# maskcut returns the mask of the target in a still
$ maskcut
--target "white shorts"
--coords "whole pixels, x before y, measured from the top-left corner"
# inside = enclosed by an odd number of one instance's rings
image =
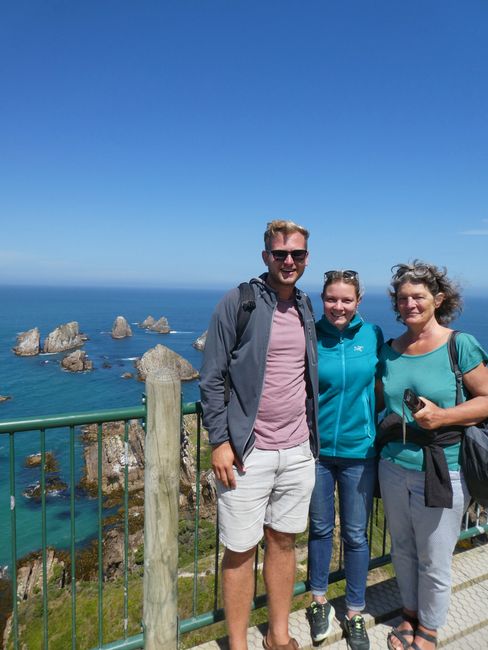
[[[232,551],[243,552],[253,548],[260,540],[263,535],[263,526],[267,526],[279,532],[290,533],[300,533],[306,529],[310,499],[315,481],[315,461],[310,449],[309,440],[299,445],[288,449],[268,451],[254,448],[245,460],[245,473],[233,468],[237,484],[235,488],[225,488],[221,482],[217,481],[219,532],[221,543]]]

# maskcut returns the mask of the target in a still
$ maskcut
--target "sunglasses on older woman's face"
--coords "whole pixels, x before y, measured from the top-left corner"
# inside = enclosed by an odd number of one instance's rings
[[[348,280],[352,280],[358,278],[358,272],[353,270],[347,269],[349,270],[329,270],[324,273],[324,282],[330,279],[341,278]]]
[[[272,255],[275,261],[280,262],[284,262],[287,258],[289,254],[295,262],[304,262],[308,254],[308,251],[304,249],[296,249],[291,251],[283,250],[268,250],[267,252]]]

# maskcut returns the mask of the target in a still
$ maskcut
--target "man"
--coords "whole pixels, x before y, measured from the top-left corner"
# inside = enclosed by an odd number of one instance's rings
[[[250,282],[256,304],[238,342],[236,332],[240,302],[240,289],[231,290],[217,306],[208,331],[201,375],[201,392],[204,420],[212,447],[212,465],[217,481],[220,538],[225,547],[222,569],[224,604],[231,650],[247,650],[247,630],[254,585],[253,565],[256,545],[265,534],[264,578],[268,597],[269,629],[262,643],[267,650],[295,650],[299,644],[289,636],[288,620],[295,577],[295,535],[306,528],[309,502],[314,483],[314,456],[317,452],[317,373],[316,340],[313,314],[307,297],[295,287],[308,262],[308,230],[292,222],[282,220],[269,222],[264,237],[265,249],[261,256],[269,271]]]

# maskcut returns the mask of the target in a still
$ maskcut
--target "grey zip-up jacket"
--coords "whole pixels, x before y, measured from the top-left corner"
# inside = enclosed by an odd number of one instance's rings
[[[205,346],[200,386],[204,425],[208,430],[210,445],[216,445],[229,440],[238,459],[242,462],[254,446],[253,430],[263,387],[268,347],[274,312],[277,304],[277,295],[265,282],[267,274],[263,274],[260,278],[253,278],[250,283],[255,295],[256,307],[251,313],[237,349],[235,350],[237,318],[240,301],[240,293],[238,287],[228,292],[217,306],[210,323]],[[295,289],[296,306],[303,322],[306,345],[307,419],[310,432],[311,451],[316,456],[318,452],[317,402],[318,388],[316,336],[314,317],[307,303],[306,296],[300,290]],[[225,403],[225,379],[228,372],[230,381],[230,401]],[[283,402],[288,398],[284,393]]]

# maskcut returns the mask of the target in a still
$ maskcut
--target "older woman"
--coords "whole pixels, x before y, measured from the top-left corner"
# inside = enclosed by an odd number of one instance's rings
[[[334,610],[326,598],[335,522],[335,485],[338,487],[341,535],[344,545],[347,615],[341,623],[351,650],[369,650],[369,641],[361,612],[365,606],[365,593],[369,559],[367,527],[376,479],[375,422],[375,378],[379,351],[383,342],[381,330],[375,325],[364,322],[357,312],[361,297],[358,274],[351,270],[325,272],[322,296],[325,315],[316,324],[318,347],[320,456],[316,463],[316,481],[310,506],[309,551],[309,568],[310,588],[313,600],[308,610],[312,639],[316,642],[322,641],[329,633]]]
[[[382,447],[379,474],[380,485],[392,544],[392,557],[403,605],[403,621],[388,634],[388,647],[392,650],[432,650],[437,644],[437,630],[446,620],[451,590],[451,558],[460,530],[461,519],[469,498],[459,463],[460,443],[463,426],[479,422],[488,415],[488,370],[485,366],[488,356],[473,336],[459,333],[456,343],[459,363],[468,400],[457,406],[455,378],[450,366],[447,344],[452,330],[446,326],[461,308],[460,292],[447,276],[445,270],[416,260],[411,264],[400,264],[393,268],[391,299],[396,316],[407,328],[402,335],[382,346],[380,363],[387,416],[380,426],[378,437]],[[404,390],[410,388],[421,400],[418,412],[403,405]]]

